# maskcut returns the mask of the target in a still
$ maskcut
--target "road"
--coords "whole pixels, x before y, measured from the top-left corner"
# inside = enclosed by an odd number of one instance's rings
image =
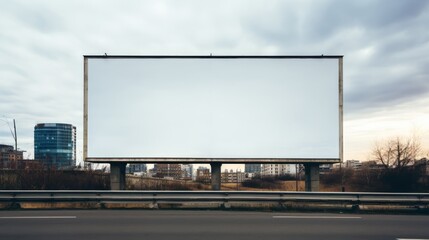
[[[69,239],[90,240],[100,239],[105,240],[154,239],[220,240],[235,239],[257,240],[280,239],[429,239],[429,216],[405,215],[383,215],[333,214],[316,213],[308,214],[299,213],[267,212],[215,211],[178,211],[156,210],[40,210],[36,211],[0,211],[0,240],[21,239],[36,240],[40,239],[49,240]]]

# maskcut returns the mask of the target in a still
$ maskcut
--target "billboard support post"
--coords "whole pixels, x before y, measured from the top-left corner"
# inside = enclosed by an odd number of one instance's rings
[[[221,190],[221,163],[211,163],[211,182],[212,190]]]
[[[126,163],[118,162],[111,162],[110,165],[110,178],[111,190],[125,190],[125,175]]]
[[[308,164],[304,164],[305,170],[305,190],[307,191],[311,191],[315,192],[319,191],[319,163],[306,163]]]

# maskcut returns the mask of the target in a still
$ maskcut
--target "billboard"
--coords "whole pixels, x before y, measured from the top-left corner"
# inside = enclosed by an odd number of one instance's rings
[[[123,161],[132,162],[228,162],[232,163],[247,162],[339,162],[342,157],[342,56],[98,56],[84,56],[84,159],[93,162]]]

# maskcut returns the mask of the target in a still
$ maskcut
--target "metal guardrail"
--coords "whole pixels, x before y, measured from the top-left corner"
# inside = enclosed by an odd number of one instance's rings
[[[255,202],[275,202],[280,203],[291,202],[320,203],[361,204],[379,204],[416,205],[429,207],[429,193],[381,193],[351,192],[347,193],[341,192],[300,192],[234,191],[92,191],[70,190],[34,191],[32,190],[0,190],[0,202],[11,202],[15,203],[32,202],[114,202],[122,203],[137,202],[164,203],[195,203],[202,202],[219,203],[244,202],[254,203]]]

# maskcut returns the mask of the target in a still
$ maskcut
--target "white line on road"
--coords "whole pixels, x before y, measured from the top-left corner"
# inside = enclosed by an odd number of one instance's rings
[[[8,216],[4,217],[0,217],[0,219],[73,219],[78,218],[75,216]]]
[[[429,239],[418,239],[404,238],[397,238],[397,240],[429,240]]]
[[[363,217],[356,217],[338,216],[273,216],[273,218],[278,218],[295,219],[360,219]]]

